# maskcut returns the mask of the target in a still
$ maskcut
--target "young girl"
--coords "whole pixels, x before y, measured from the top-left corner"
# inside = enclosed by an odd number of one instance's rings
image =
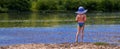
[[[80,38],[81,38],[81,42],[83,42],[84,32],[84,28],[86,19],[86,15],[84,14],[88,11],[86,10],[81,6],[77,9],[79,10],[75,13],[77,13],[76,20],[78,23],[78,27],[76,35],[76,40],[74,41],[78,42],[78,38],[79,34],[81,35]]]

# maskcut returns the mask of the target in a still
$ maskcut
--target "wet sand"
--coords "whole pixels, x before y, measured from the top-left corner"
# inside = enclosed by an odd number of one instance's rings
[[[96,45],[93,43],[64,43],[60,44],[23,44],[17,45],[5,46],[1,46],[0,49],[120,49],[120,46],[116,45],[109,45],[111,44],[107,45]]]

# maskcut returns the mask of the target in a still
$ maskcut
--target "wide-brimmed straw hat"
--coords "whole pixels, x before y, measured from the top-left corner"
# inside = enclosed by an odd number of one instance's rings
[[[87,12],[89,10],[85,10],[84,7],[80,6],[78,9],[77,13],[76,11],[75,13],[79,14],[83,14]]]

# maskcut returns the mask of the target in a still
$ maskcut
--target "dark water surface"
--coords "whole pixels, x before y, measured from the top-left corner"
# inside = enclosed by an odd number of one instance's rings
[[[75,36],[77,29],[77,23],[73,20],[75,20],[75,15],[77,14],[69,13],[52,13],[54,14],[49,13],[45,14],[37,13],[1,13],[0,16],[0,46],[8,45],[21,44],[38,43],[63,43],[67,42],[71,43],[75,42]],[[118,13],[97,13],[93,14],[89,13],[91,14],[87,14],[87,20],[85,28],[84,41],[85,42],[105,42],[113,44],[117,44],[120,45],[120,14]]]

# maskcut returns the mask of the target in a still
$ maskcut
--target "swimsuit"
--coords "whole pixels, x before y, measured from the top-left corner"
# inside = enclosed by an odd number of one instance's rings
[[[84,25],[84,23],[82,22],[78,22],[79,26],[79,27],[83,27]]]
[[[86,20],[86,16],[84,15],[77,15],[76,19],[78,23],[79,27],[83,27],[85,23],[84,23]]]

